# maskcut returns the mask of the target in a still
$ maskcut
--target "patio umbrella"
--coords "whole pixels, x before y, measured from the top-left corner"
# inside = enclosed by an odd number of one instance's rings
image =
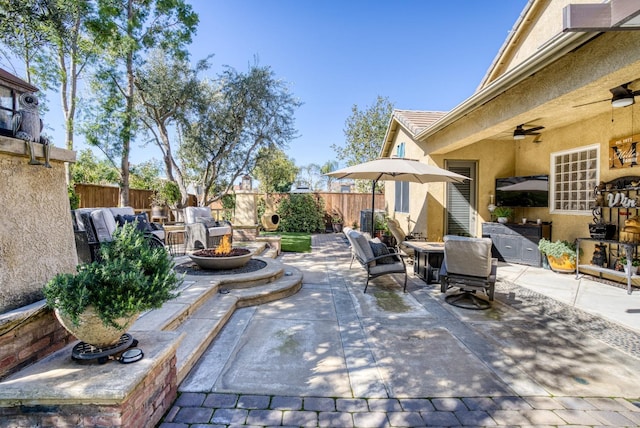
[[[421,183],[438,182],[455,182],[460,183],[469,178],[438,167],[426,164],[414,159],[398,158],[378,158],[378,159],[338,170],[325,174],[340,179],[346,178],[357,179],[365,179],[373,180],[372,187],[371,235],[373,236],[374,222],[375,186],[378,181],[405,181]]]

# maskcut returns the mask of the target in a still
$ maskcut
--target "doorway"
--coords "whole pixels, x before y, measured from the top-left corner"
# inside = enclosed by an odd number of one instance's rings
[[[446,161],[445,165],[447,170],[469,177],[472,180],[466,180],[462,183],[447,183],[446,198],[446,217],[445,234],[473,237],[476,235],[477,225],[476,195],[477,169],[477,163],[473,161]]]

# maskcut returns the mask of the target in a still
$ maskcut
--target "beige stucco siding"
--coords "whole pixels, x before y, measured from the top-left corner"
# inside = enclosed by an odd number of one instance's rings
[[[2,211],[0,226],[0,313],[31,303],[42,298],[42,288],[47,281],[59,272],[73,272],[77,263],[75,243],[71,220],[70,207],[65,181],[65,169],[62,160],[75,161],[75,152],[56,148],[52,149],[52,168],[29,165],[24,141],[0,137],[0,203]],[[38,159],[42,159],[42,145],[36,144],[36,152]]]

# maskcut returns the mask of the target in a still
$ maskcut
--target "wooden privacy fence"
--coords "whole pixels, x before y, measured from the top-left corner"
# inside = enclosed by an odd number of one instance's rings
[[[360,215],[363,210],[371,211],[371,193],[347,193],[313,192],[314,197],[323,199],[325,206],[325,212],[329,217],[333,212],[340,214],[343,218],[345,226],[353,226],[355,222],[360,226]],[[75,184],[75,191],[80,197],[80,208],[115,207],[119,205],[119,188],[115,186],[109,186],[90,184]],[[130,189],[130,206],[134,208],[136,212],[147,211],[151,210],[151,198],[153,191],[148,190]],[[384,194],[375,194],[375,210],[385,210]],[[285,193],[281,194],[270,194],[270,200],[277,204],[279,200],[289,195]],[[190,195],[189,206],[196,206],[195,196]],[[221,211],[219,204],[212,204],[212,209]]]
[[[360,228],[360,214],[362,210],[366,210],[370,212],[372,197],[371,193],[333,193],[319,192],[315,193],[324,199],[325,205],[325,210],[330,216],[334,211],[341,214],[344,220],[344,225],[352,227],[355,222]],[[385,210],[384,194],[375,194],[375,210]]]
[[[365,210],[370,212],[371,209],[372,197],[371,193],[344,193],[322,192],[309,193],[316,198],[323,198],[326,215],[331,216],[333,212],[341,215],[345,226],[351,227],[356,223],[361,228],[360,217],[361,211]],[[375,194],[375,210],[385,210],[384,194]],[[270,194],[269,198],[276,207],[281,199],[288,196],[288,193],[281,193],[277,194]]]
[[[111,207],[117,207],[119,204],[119,195],[120,189],[116,186],[109,186],[90,184],[75,184],[75,191],[80,197],[80,208]],[[154,192],[150,190],[130,189],[129,194],[130,202],[130,206],[139,210],[149,210],[151,207],[151,197]]]

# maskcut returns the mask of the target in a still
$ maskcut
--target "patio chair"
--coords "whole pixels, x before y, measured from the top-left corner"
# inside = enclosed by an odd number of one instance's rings
[[[364,293],[366,293],[370,279],[385,275],[397,273],[404,273],[404,284],[403,291],[406,292],[407,278],[406,266],[402,257],[392,248],[387,248],[384,244],[368,239],[367,235],[354,230],[348,232],[347,237],[352,247],[352,258],[358,261],[361,266],[366,270],[367,276]]]
[[[185,249],[191,251],[206,248],[213,248],[219,245],[223,236],[228,235],[231,241],[233,230],[231,223],[227,221],[217,221],[213,219],[210,207],[187,207],[184,209],[185,223]]]
[[[490,301],[494,301],[494,294],[497,266],[497,259],[491,255],[492,242],[490,238],[472,238],[447,235],[444,239],[444,260],[440,269],[441,292],[446,293],[449,288],[454,287],[459,288],[459,293],[447,295],[444,300],[452,305],[468,309],[488,309],[491,305]],[[489,301],[478,296],[477,292],[482,292],[487,295]]]
[[[407,240],[407,236],[402,229],[398,221],[395,219],[388,218],[387,221],[387,225],[389,230],[393,236],[396,242],[396,248],[397,252],[408,257],[412,263],[414,258],[415,254],[414,250],[402,244],[403,241]]]

